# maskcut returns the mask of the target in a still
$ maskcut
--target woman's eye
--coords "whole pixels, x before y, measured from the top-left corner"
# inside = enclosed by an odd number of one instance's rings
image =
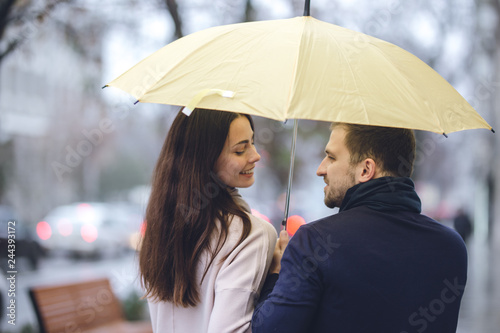
[[[243,155],[244,153],[244,151],[238,151],[234,153],[237,155]]]

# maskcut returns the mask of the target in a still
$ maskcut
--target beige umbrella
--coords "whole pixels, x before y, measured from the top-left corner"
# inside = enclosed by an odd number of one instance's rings
[[[467,129],[492,128],[443,77],[415,56],[399,47],[382,40],[309,17],[309,1],[306,1],[305,16],[288,19],[253,22],[219,26],[191,34],[165,46],[137,64],[107,85],[119,88],[133,95],[139,102],[160,103],[183,106],[190,111],[196,107],[239,112],[283,121],[287,119],[308,119],[405,128],[430,131],[443,134]],[[291,175],[293,171],[293,147],[292,147]],[[289,212],[287,203],[285,218]],[[290,178],[288,191],[292,188]]]

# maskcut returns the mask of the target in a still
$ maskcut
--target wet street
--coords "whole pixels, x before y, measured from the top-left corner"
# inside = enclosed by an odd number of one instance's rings
[[[498,333],[500,330],[500,244],[493,245],[483,241],[478,241],[473,238],[468,246],[469,254],[469,269],[467,286],[463,297],[457,333]]]
[[[21,263],[16,280],[16,326],[8,325],[4,307],[0,327],[0,332],[9,333],[21,332],[22,327],[28,325],[33,329],[23,332],[38,332],[36,317],[28,296],[28,288],[32,286],[46,285],[78,281],[100,277],[108,277],[118,297],[124,300],[131,291],[138,289],[137,277],[134,253],[130,253],[118,258],[109,258],[98,260],[84,260],[72,261],[62,258],[49,258],[44,260],[37,271],[31,271]],[[468,246],[469,250],[469,274],[468,283],[464,293],[457,333],[498,333],[500,325],[500,246],[491,246],[486,242],[472,239]],[[9,300],[4,296],[4,304]],[[3,289],[6,284],[1,284]]]

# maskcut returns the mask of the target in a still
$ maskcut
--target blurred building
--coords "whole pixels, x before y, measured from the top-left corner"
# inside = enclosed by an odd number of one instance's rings
[[[102,37],[99,31],[99,21],[67,7],[54,13],[42,23],[26,20],[24,26],[11,33],[8,38],[22,38],[22,44],[0,64],[0,146],[6,148],[1,152],[2,174],[5,184],[0,194],[0,202],[15,207],[22,220],[34,222],[56,204],[75,201],[96,191],[99,176],[97,170],[99,152],[106,141],[106,135],[99,136],[97,131],[104,114],[104,104],[96,94],[95,82],[100,82]]]

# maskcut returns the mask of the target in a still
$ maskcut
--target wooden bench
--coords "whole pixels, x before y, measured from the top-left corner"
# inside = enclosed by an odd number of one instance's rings
[[[151,321],[132,322],[126,321],[120,303],[113,292],[108,279],[104,278],[85,282],[54,286],[30,288],[29,293],[37,315],[41,333],[97,333],[112,332],[135,333],[152,333]]]

